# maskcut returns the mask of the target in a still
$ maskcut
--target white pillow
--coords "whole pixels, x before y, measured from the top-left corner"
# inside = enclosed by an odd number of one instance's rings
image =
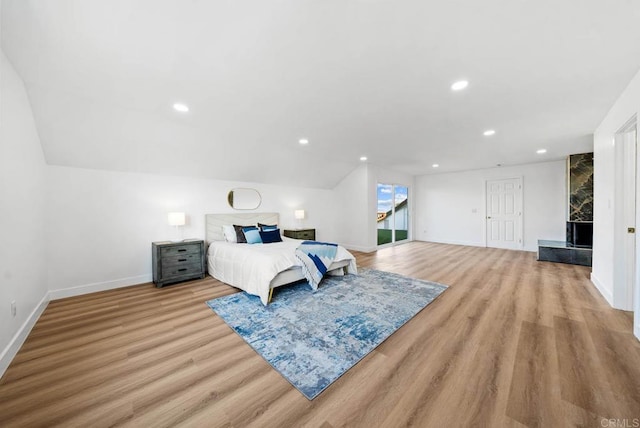
[[[237,237],[235,229],[232,225],[223,225],[222,227],[224,236],[226,241],[228,242],[237,243]]]

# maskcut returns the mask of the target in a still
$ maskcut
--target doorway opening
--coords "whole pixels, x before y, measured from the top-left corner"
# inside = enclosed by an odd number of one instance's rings
[[[396,243],[408,240],[409,236],[409,187],[400,185],[377,183],[377,246]]]

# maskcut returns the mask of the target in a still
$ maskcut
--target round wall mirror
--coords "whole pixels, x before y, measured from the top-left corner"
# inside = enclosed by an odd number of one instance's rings
[[[231,207],[237,210],[251,210],[255,209],[259,207],[261,203],[261,195],[257,190],[249,188],[236,188],[229,191],[228,196],[228,202]]]

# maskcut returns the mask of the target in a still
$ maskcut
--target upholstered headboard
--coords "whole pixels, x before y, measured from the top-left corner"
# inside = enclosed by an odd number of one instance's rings
[[[207,244],[213,241],[223,241],[224,237],[222,229],[222,225],[255,225],[259,222],[265,224],[279,224],[279,213],[226,213],[224,214],[205,214],[206,226],[206,240]]]

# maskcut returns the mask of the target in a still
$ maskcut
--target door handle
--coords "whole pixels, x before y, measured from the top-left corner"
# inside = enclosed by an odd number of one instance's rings
[[[487,219],[491,219],[491,217],[489,216],[487,216]]]
[[[628,227],[628,233],[632,234],[635,233],[635,227]]]

